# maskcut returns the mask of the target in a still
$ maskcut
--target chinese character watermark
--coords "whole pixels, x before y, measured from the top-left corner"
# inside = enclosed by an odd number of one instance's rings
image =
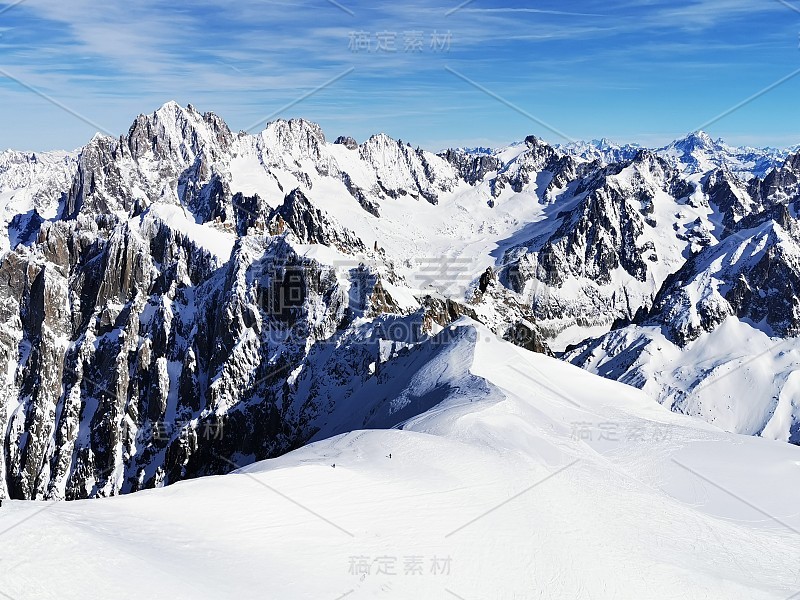
[[[194,432],[204,440],[222,440],[224,436],[224,421],[220,420],[212,421],[201,421],[195,429],[192,420],[178,420],[174,421],[159,420],[146,422],[136,431],[136,437],[139,442],[168,442],[178,433],[182,439],[188,438],[190,432]]]
[[[640,425],[626,426],[613,422],[602,422],[598,423],[586,422],[574,422],[570,424],[572,429],[571,436],[574,441],[619,443],[624,442],[663,442],[669,439],[671,431],[669,427],[655,423],[648,426]]]
[[[421,555],[407,555],[403,556],[385,555],[373,557],[365,555],[355,555],[349,557],[348,574],[362,578],[369,576],[380,576],[393,577],[450,576],[452,567],[452,557],[448,556],[444,557],[436,555],[428,557]]]
[[[410,54],[423,52],[427,49],[434,53],[446,53],[451,50],[453,39],[452,32],[434,30],[430,32],[412,30],[400,32],[387,30],[374,32],[360,30],[349,32],[349,38],[348,47],[351,52],[358,53],[405,53]]]

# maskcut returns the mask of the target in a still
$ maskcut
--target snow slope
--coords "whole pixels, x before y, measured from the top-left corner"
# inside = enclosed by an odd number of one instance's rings
[[[233,474],[190,481],[117,498],[54,504],[6,502],[0,511],[0,593],[11,598],[261,598],[299,599],[376,598],[697,598],[786,600],[800,589],[800,448],[729,434],[703,422],[669,412],[640,391],[498,340],[482,327],[464,318],[439,336],[435,362],[375,406],[392,414],[393,398],[440,399],[430,408],[405,420],[399,429],[357,431],[323,440],[275,460],[254,464]],[[483,382],[462,389],[460,381]]]
[[[56,216],[61,200],[62,190],[68,189],[74,172],[78,153],[60,151],[40,153],[29,153],[7,150],[0,153],[0,228],[9,235],[0,235],[0,256],[5,255],[18,240],[19,229],[24,229],[29,220],[36,214],[44,218],[51,218]],[[8,227],[14,217],[19,215],[20,227]]]
[[[791,349],[800,330],[800,238],[797,228],[800,155],[782,159],[778,153],[732,149],[698,132],[659,151],[600,142],[559,149],[531,135],[504,149],[433,154],[379,133],[360,144],[347,137],[329,143],[319,125],[299,119],[271,122],[259,135],[232,132],[220,117],[171,102],[149,115],[140,115],[124,137],[95,136],[77,155],[0,154],[0,223],[8,224],[8,244],[0,246],[0,372],[6,374],[0,400],[0,497],[75,498],[123,493],[226,470],[225,458],[250,463],[355,428],[386,428],[438,405],[458,390],[484,402],[492,390],[467,374],[430,394],[421,392],[449,355],[427,348],[427,334],[465,314],[529,349],[565,351],[595,335],[610,341],[586,367],[635,386],[643,379],[665,385],[650,392],[674,410],[699,415],[726,429],[797,441],[799,418],[791,351],[776,379],[767,361],[756,385],[730,377],[748,393],[686,401],[718,369],[760,358],[764,344],[739,345],[749,334],[720,338],[697,353],[701,363],[683,363],[670,346],[652,362],[637,353],[650,333],[621,331],[627,323],[642,324],[665,290],[689,281],[693,287],[668,295],[665,328],[686,325],[685,344],[735,314]],[[225,422],[231,435],[219,446],[200,436],[211,420]],[[756,231],[751,245],[736,242],[761,221],[760,211],[775,219],[775,227]],[[171,424],[167,440],[152,439],[153,424]],[[684,370],[665,376],[668,355]],[[386,325],[414,326],[403,333],[399,340]],[[278,306],[291,292],[299,294],[289,306]],[[764,180],[749,177],[770,170]]]
[[[796,337],[782,340],[768,336],[765,332],[735,317],[728,317],[713,331],[702,334],[683,349],[666,337],[659,326],[630,326],[614,331],[592,344],[567,354],[568,359],[590,371],[640,388],[674,411],[702,418],[728,431],[794,443],[800,442],[800,431],[796,423],[800,420],[800,390],[797,377],[800,361]]]
[[[759,216],[755,225],[749,217],[734,233],[692,257],[660,291],[652,311],[637,321],[585,342],[564,355],[565,359],[590,371],[641,388],[674,411],[701,417],[728,431],[800,444],[800,411],[795,374],[800,364],[795,316],[798,312],[796,292],[800,267],[799,233],[795,222],[783,209]]]

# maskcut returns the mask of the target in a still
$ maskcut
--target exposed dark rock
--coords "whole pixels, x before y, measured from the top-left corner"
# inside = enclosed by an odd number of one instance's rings
[[[523,321],[519,321],[510,327],[503,338],[527,350],[538,353],[552,356],[552,353],[540,334],[536,328],[529,323]]]
[[[301,243],[308,244],[321,244],[335,247],[347,252],[361,251],[366,253],[366,247],[360,239],[352,232],[345,229],[320,210],[312,205],[300,189],[294,189],[284,200],[283,204],[274,210],[269,218],[268,228],[270,233],[274,235],[282,234],[287,228],[293,232]]]
[[[488,174],[498,171],[502,165],[501,161],[496,157],[485,154],[469,154],[455,150],[449,150],[439,155],[443,158],[455,168],[461,178],[471,185],[473,185],[484,180]]]
[[[350,150],[354,150],[358,149],[358,145],[357,141],[353,138],[348,136],[341,136],[336,139],[334,143],[346,146]]]
[[[377,202],[369,198],[369,197],[365,191],[353,183],[351,177],[346,173],[341,173],[342,180],[349,193],[356,199],[364,210],[376,217],[380,217],[379,206]]]
[[[485,293],[489,286],[491,282],[495,280],[495,275],[494,270],[490,267],[480,276],[478,288],[481,293]]]

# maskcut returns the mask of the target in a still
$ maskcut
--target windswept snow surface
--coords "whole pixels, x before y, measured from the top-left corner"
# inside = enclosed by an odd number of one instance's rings
[[[790,445],[726,433],[701,421],[672,413],[638,390],[500,341],[484,328],[464,318],[437,336],[427,364],[413,373],[381,373],[375,377],[390,383],[363,398],[381,427],[402,416],[397,429],[354,431],[318,442],[274,460],[257,463],[229,475],[196,480],[118,498],[55,504],[8,502],[0,509],[0,595],[18,600],[38,598],[263,598],[331,600],[342,598],[584,599],[619,598],[787,599],[800,592],[800,449]],[[422,411],[405,417],[409,405]]]
[[[566,358],[577,361],[587,370],[640,388],[674,411],[702,418],[725,430],[747,435],[758,435],[769,439],[797,443],[800,437],[796,424],[800,415],[800,355],[797,338],[782,340],[771,337],[759,329],[734,317],[729,317],[711,333],[705,333],[682,349],[665,337],[659,326],[630,326],[611,332],[601,348],[593,348],[583,355],[580,349],[568,354]],[[632,355],[625,352],[632,347],[638,351]]]

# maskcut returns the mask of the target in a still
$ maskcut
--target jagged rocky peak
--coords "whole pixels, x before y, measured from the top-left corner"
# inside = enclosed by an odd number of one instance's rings
[[[356,140],[349,136],[340,136],[335,140],[334,144],[340,145],[344,145],[346,147],[350,150],[357,150],[359,146]]]
[[[635,196],[643,203],[643,209],[645,213],[652,213],[654,200],[658,191],[662,191],[676,199],[686,198],[694,193],[696,186],[682,176],[677,167],[658,153],[648,149],[640,149],[631,161],[621,164],[619,172],[611,175],[610,179],[633,191]],[[632,167],[629,181],[625,181],[626,167]]]
[[[310,158],[314,160],[321,160],[326,139],[324,133],[318,124],[302,119],[281,120],[268,123],[266,127],[260,134],[260,145],[270,153],[282,154],[290,156],[296,160],[303,158]]]
[[[360,147],[361,156],[365,160],[370,160],[380,155],[385,156],[384,162],[388,162],[392,159],[398,159],[403,158],[402,150],[406,145],[400,140],[396,140],[384,133],[371,135]]]
[[[704,189],[716,187],[720,185],[725,185],[729,187],[743,188],[747,183],[737,174],[732,172],[727,167],[721,167],[710,172],[705,176],[703,177],[702,184]]]
[[[747,186],[737,175],[732,173],[726,168],[714,170],[702,179],[702,189],[712,206],[716,206],[723,217],[724,230],[723,235],[732,229],[738,221],[759,208],[747,191]]]
[[[595,147],[600,150],[607,150],[619,147],[619,146],[607,138],[604,137],[599,140],[595,139],[590,142]]]
[[[484,180],[489,174],[498,172],[503,164],[501,160],[490,153],[476,152],[454,149],[450,149],[438,155],[454,167],[460,177],[472,186]]]
[[[752,190],[764,203],[788,203],[800,200],[800,152],[788,156],[780,167],[772,170],[760,183],[754,182]]]
[[[560,154],[554,147],[542,139],[534,135],[528,135],[524,141],[527,151],[517,160],[524,161],[527,166],[534,166],[537,168],[543,168],[553,159]]]
[[[508,186],[516,193],[521,192],[527,185],[531,183],[537,174],[543,171],[556,172],[560,169],[556,162],[563,157],[562,153],[543,140],[530,134],[524,140],[525,150],[500,168],[498,175],[491,181],[491,192],[493,197],[498,198]]]
[[[697,131],[689,134],[683,138],[674,141],[659,152],[668,158],[678,166],[689,173],[704,172],[715,166],[720,166],[726,153],[724,146],[713,141],[709,135],[701,131]]]
[[[226,162],[231,153],[234,137],[224,121],[212,112],[201,114],[191,105],[185,108],[170,101],[151,114],[137,116],[127,135],[118,139],[98,134],[84,147],[77,162],[77,170],[61,214],[68,219],[83,211],[107,213],[120,211],[139,215],[152,203],[185,204],[203,221],[218,215],[231,195],[227,187],[227,178],[219,173],[215,165]]]
[[[395,198],[410,196],[417,199],[421,197],[433,204],[437,204],[440,192],[452,190],[457,184],[457,175],[450,163],[436,155],[418,148],[414,149],[408,144],[382,133],[371,137],[360,146],[360,158],[371,166],[377,178],[375,192],[379,195]]]
[[[672,144],[677,148],[689,152],[700,149],[715,149],[720,147],[720,143],[715,141],[705,132],[701,130],[698,130],[690,133],[682,139],[677,140]]]
[[[549,146],[544,140],[532,134],[527,136],[524,140],[526,147],[531,148],[535,148]]]
[[[171,161],[183,165],[191,164],[197,155],[204,151],[210,153],[212,159],[229,148],[233,140],[233,136],[227,124],[219,117],[213,113],[199,114],[191,104],[185,109],[171,100],[150,115],[139,115],[130,128],[125,142],[133,158],[138,160],[149,155],[158,160]]]
[[[655,151],[645,148],[640,148],[628,164],[642,166],[655,173],[664,173],[672,170],[671,165]]]
[[[290,230],[301,244],[320,244],[336,248],[346,254],[364,253],[367,249],[363,242],[351,231],[343,227],[334,219],[313,205],[302,191],[298,188],[289,193],[285,198],[283,204],[275,209],[269,217],[268,228],[271,235],[280,235]]]
[[[124,147],[114,138],[97,133],[81,152],[78,158],[76,171],[61,216],[65,219],[75,218],[79,213],[88,211],[104,213],[109,213],[122,207],[129,209],[134,202],[129,192],[129,185],[117,161],[124,156]]]
[[[562,156],[557,156],[552,159],[548,165],[548,169],[553,175],[551,180],[545,190],[545,197],[550,198],[553,193],[557,190],[565,188],[571,182],[580,179],[599,169],[602,163],[598,160],[591,162],[578,162],[574,156],[566,154]]]

